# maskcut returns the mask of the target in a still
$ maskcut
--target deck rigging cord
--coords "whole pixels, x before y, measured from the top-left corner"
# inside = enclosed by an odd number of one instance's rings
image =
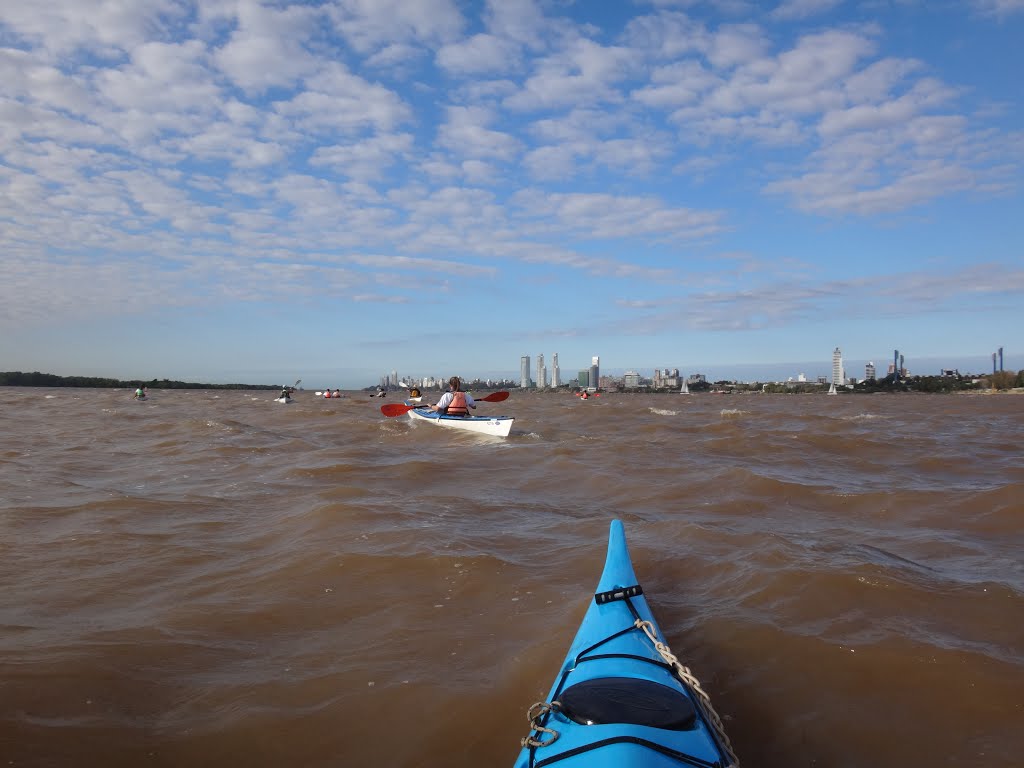
[[[740,764],[721,720],[711,703],[710,697],[690,669],[683,665],[666,644],[659,640],[654,625],[640,617],[629,598],[631,589],[596,595],[599,602],[621,599],[625,601],[635,619],[632,626],[608,637],[577,655],[576,664],[585,661],[586,654],[612,639],[635,629],[643,632],[665,663],[693,696],[706,724],[710,726],[727,762],[721,768],[740,768]],[[532,729],[529,735],[521,739],[521,745],[534,751],[554,743],[559,737],[558,731],[547,726],[551,716],[562,708],[557,696],[550,702],[536,702],[527,710],[527,718]],[[703,766],[704,761],[695,761],[691,756],[675,754],[681,761]],[[561,680],[564,684],[566,672]],[[546,738],[540,734],[548,734]]]

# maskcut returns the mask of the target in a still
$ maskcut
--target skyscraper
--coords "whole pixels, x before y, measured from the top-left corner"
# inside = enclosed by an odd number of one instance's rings
[[[531,385],[530,372],[530,359],[528,355],[525,355],[521,357],[520,387],[527,388]]]
[[[546,370],[543,353],[537,355],[537,369],[538,373],[537,384],[538,388],[546,388]]]
[[[833,353],[832,370],[832,384],[841,385],[845,384],[845,372],[843,366],[843,361],[840,347],[836,347]]]
[[[865,367],[865,380],[871,381],[876,379],[876,371],[875,366],[873,362],[868,362]]]
[[[592,363],[590,368],[589,383],[590,388],[597,389],[599,386],[599,369],[600,361],[599,356],[592,356]]]
[[[553,353],[552,370],[552,387],[557,388],[561,386],[560,372],[558,358],[558,352]]]

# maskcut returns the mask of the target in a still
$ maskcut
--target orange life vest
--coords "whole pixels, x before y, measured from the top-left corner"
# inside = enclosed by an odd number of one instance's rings
[[[447,415],[460,416],[465,416],[469,414],[465,393],[461,391],[456,391],[452,393],[454,397],[446,410]]]

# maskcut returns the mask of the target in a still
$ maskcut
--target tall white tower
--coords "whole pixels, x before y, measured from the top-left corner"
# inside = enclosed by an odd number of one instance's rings
[[[590,387],[596,390],[599,386],[599,371],[600,361],[599,356],[592,356],[592,363],[590,369]]]
[[[845,372],[843,366],[843,362],[841,350],[838,346],[833,352],[832,379],[832,384],[841,385],[845,384]]]
[[[542,353],[537,355],[537,387],[541,389],[546,387],[546,369],[544,361],[544,356]]]
[[[529,388],[531,383],[530,376],[530,359],[528,355],[521,356],[520,388]]]
[[[557,388],[561,386],[560,372],[558,358],[558,352],[553,353],[552,370],[552,387]]]

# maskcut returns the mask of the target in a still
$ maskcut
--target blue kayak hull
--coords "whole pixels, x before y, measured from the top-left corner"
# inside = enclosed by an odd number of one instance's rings
[[[534,730],[515,763],[515,768],[541,768],[552,764],[564,768],[611,768],[687,766],[731,766],[730,751],[714,727],[710,715],[700,698],[658,651],[648,634],[634,623],[641,619],[661,644],[665,642],[639,586],[627,548],[623,526],[617,519],[611,525],[606,563],[595,594],[546,701],[559,703],[533,720]]]

